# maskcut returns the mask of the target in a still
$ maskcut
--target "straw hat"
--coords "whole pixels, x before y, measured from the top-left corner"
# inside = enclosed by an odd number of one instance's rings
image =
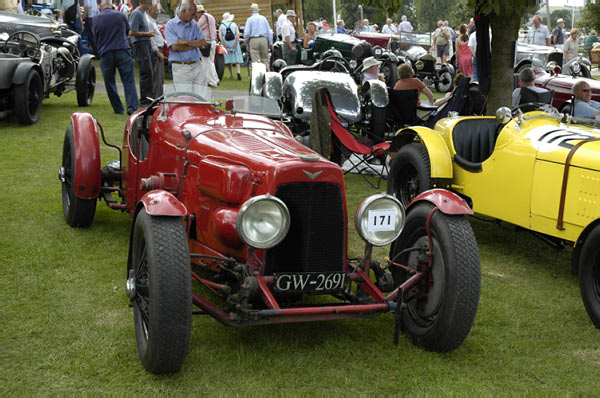
[[[256,3],[252,3],[250,6],[250,10],[256,12],[258,12],[260,10],[258,4]]]
[[[373,66],[379,66],[382,62],[378,60],[371,56],[367,58],[363,61],[362,72],[366,71],[367,69]]]
[[[560,18],[557,20],[557,24],[559,24],[565,21],[561,18]]]
[[[294,10],[287,10],[286,15],[288,17],[290,16],[295,17],[297,16]]]
[[[223,14],[222,18],[222,22],[228,23],[229,22],[233,21],[234,17],[234,14],[231,14],[227,12]]]
[[[201,4],[199,5],[197,5],[197,12],[205,12],[205,9],[203,5]]]

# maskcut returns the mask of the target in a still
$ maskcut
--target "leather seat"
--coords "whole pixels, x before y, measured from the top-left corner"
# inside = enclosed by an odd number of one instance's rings
[[[498,134],[502,125],[495,119],[469,119],[458,122],[455,126],[452,134],[454,147],[456,152],[455,158],[455,162],[464,168],[470,171],[477,172],[481,171],[481,163],[490,157],[493,152]]]

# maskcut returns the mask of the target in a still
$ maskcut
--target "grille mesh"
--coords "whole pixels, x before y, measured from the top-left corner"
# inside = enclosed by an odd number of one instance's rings
[[[338,271],[343,270],[344,248],[344,233],[345,221],[341,188],[337,185],[328,183],[310,183],[292,183],[279,186],[275,195],[285,203],[290,211],[291,221],[289,233],[281,243],[267,252],[265,273],[269,275],[278,272],[315,272]]]

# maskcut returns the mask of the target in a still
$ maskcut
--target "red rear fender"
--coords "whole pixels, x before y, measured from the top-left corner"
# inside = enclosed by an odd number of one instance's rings
[[[147,193],[140,199],[140,203],[145,207],[147,214],[154,216],[183,216],[187,215],[187,210],[184,204],[178,200],[175,196],[168,192],[163,190],[154,190]]]
[[[88,199],[97,198],[100,192],[101,181],[100,158],[100,152],[97,128],[95,120],[89,113],[81,112],[76,112],[71,115],[73,130],[74,141],[75,161],[74,190],[77,197],[84,199]]]
[[[420,194],[411,201],[407,208],[407,213],[410,208],[415,206],[419,202],[427,201],[431,203],[444,213],[449,215],[468,214],[474,214],[472,209],[468,205],[462,198],[454,193],[444,189],[431,189]]]

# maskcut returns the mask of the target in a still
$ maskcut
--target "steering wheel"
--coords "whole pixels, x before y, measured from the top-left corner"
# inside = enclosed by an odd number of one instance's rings
[[[318,71],[327,71],[336,72],[349,73],[350,70],[346,60],[343,58],[334,56],[323,59],[320,63],[318,67]],[[332,65],[328,69],[325,65]]]
[[[148,118],[152,115],[154,111],[154,107],[162,100],[163,100],[164,96],[160,96],[152,101],[148,106],[144,113],[142,121],[142,132],[140,132],[148,137],[149,133]]]
[[[11,34],[4,43],[3,48],[3,52],[22,56],[23,57],[28,57],[37,63],[41,58],[41,43],[39,37],[31,32],[23,31],[18,31]]]

